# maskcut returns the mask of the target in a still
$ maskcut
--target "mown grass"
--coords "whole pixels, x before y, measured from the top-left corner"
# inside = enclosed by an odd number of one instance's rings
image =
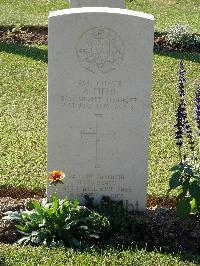
[[[153,14],[155,18],[155,26],[156,24],[155,30],[163,32],[171,26],[177,23],[183,24],[187,24],[191,27],[194,32],[199,33],[200,31],[199,25],[200,23],[199,13],[200,7],[200,0],[128,0],[126,5],[128,9],[132,9],[144,12]]]
[[[1,159],[0,168],[1,184],[26,187],[39,187],[44,186],[45,182],[46,156],[46,109],[47,63],[47,47],[21,46],[10,44],[0,44],[0,60],[1,64],[0,79],[0,142],[0,155]]]
[[[46,147],[47,127],[46,106],[47,60],[47,46],[23,46],[1,43],[0,48],[0,139],[0,185],[11,186],[18,186],[22,188],[44,188],[46,184]],[[174,111],[176,106],[177,66],[180,58],[185,58],[185,65],[188,70],[187,76],[188,82],[187,91],[189,95],[188,103],[192,109],[192,99],[196,81],[199,77],[199,66],[200,56],[196,54],[170,53],[154,53],[154,65],[152,99],[151,129],[149,153],[149,170],[148,193],[152,195],[165,195],[168,184],[169,168],[177,161],[177,152],[174,142],[174,133],[173,129],[174,119]],[[0,244],[0,265],[78,265],[127,265],[156,266],[161,265],[186,266],[200,265],[200,257],[187,255],[163,254],[158,252],[136,251],[127,250],[121,251],[116,250],[79,252],[71,250],[57,249],[49,250],[42,247],[35,248],[31,247],[22,247]],[[200,6],[200,0],[130,0],[125,3],[129,8],[154,14],[156,21],[156,30],[163,31],[169,26],[178,23],[188,23],[194,31],[199,32],[199,25],[198,10]],[[66,0],[35,0],[31,1],[25,0],[12,1],[8,0],[0,0],[0,7],[1,11],[0,26],[21,26],[25,25],[46,26],[48,14],[50,10],[62,9],[67,7]],[[192,119],[192,110],[190,117]]]
[[[0,163],[0,185],[11,186],[16,186],[28,188],[44,188],[46,183],[46,150],[47,126],[46,105],[47,65],[47,46],[21,46],[13,44],[1,44],[0,46],[1,77],[0,82],[0,148],[1,165]],[[172,165],[177,162],[178,153],[175,145],[173,125],[175,121],[174,113],[176,108],[177,74],[178,65],[180,58],[184,58],[188,81],[187,92],[189,93],[188,104],[192,107],[192,100],[196,82],[199,78],[199,69],[200,55],[175,52],[165,53],[154,53],[154,69],[153,78],[152,101],[151,130],[150,136],[149,159],[149,170],[148,193],[152,195],[165,195],[168,187],[169,170]]]
[[[155,17],[156,25],[155,29],[158,31],[164,31],[170,26],[176,23],[184,23],[189,24],[193,31],[199,33],[199,26],[200,22],[199,15],[200,4],[200,0],[126,0],[126,8],[136,10],[153,14]],[[49,11],[67,8],[68,4],[67,0],[34,0],[30,1],[26,0],[19,0],[15,1],[9,0],[0,0],[0,11],[1,9],[0,24],[2,26],[22,26],[26,25],[39,26],[47,26],[48,20],[48,15]]]
[[[30,0],[32,1],[26,0],[0,0],[0,11],[1,9],[0,24],[2,26],[22,26],[26,25],[37,26],[46,26],[48,23],[48,13],[53,10],[68,8],[68,4],[67,0]]]
[[[200,257],[190,255],[164,254],[157,252],[148,252],[144,250],[130,250],[118,251],[113,249],[102,251],[93,249],[89,251],[82,252],[78,251],[74,251],[71,249],[63,250],[65,249],[57,249],[55,248],[50,250],[43,247],[34,248],[29,246],[25,248],[8,245],[0,245],[0,262],[2,266],[6,266],[27,265],[31,266],[34,265],[55,265],[59,266],[63,265],[90,266],[95,265],[104,266],[108,265],[131,266],[133,265],[138,266],[192,266],[199,265],[200,261]]]
[[[175,144],[174,132],[175,118],[175,113],[177,108],[178,84],[178,65],[181,58],[185,60],[185,68],[187,71],[186,76],[187,82],[186,86],[187,100],[187,104],[189,108],[189,117],[192,124],[194,116],[193,103],[194,97],[194,93],[197,83],[199,80],[199,72],[200,54],[194,54],[174,52],[161,52],[154,54],[153,75],[152,102],[151,125],[149,156],[149,170],[148,189],[148,193],[152,195],[165,195],[168,188],[168,181],[170,174],[170,169],[174,164],[179,162],[178,151],[177,147]],[[187,147],[186,152],[188,153]]]

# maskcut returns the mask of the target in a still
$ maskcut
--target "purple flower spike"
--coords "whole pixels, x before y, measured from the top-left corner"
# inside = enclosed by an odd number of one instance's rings
[[[185,94],[184,85],[186,82],[184,75],[186,71],[184,69],[183,60],[181,60],[179,64],[179,69],[178,73],[179,77],[179,84],[178,89],[180,98],[179,99],[179,104],[176,115],[176,123],[175,127],[176,129],[175,136],[176,140],[176,144],[181,148],[183,144],[183,135],[185,135],[187,139],[187,142],[192,152],[193,150],[194,152],[194,142],[191,128],[188,120],[186,106],[185,100],[184,98]],[[198,120],[198,127],[200,131],[200,87],[198,87],[195,98],[196,106],[195,111],[196,109],[196,120]]]
[[[176,117],[176,124],[175,126],[176,130],[175,134],[176,144],[181,148],[183,144],[183,134],[185,134],[187,138],[189,147],[190,147],[191,151],[194,151],[194,142],[193,138],[192,131],[187,118],[186,105],[184,101],[184,99],[181,99],[177,110]]]
[[[199,136],[200,134],[200,85],[198,85],[196,90],[194,102],[195,102],[195,118],[197,125],[197,127],[199,131]]]
[[[186,135],[188,140],[188,144],[190,147],[191,151],[194,151],[194,142],[191,128],[190,127],[188,120],[187,120],[185,121],[184,122],[184,127]]]
[[[178,85],[179,93],[180,97],[184,97],[185,96],[184,85],[186,83],[186,79],[185,79],[184,75],[186,71],[184,69],[183,60],[181,60],[179,64],[179,69],[178,73],[179,79],[179,87]]]
[[[185,109],[183,99],[179,104],[176,115],[176,123],[175,127],[176,129],[175,134],[175,138],[177,142],[176,143],[179,147],[180,148],[183,144],[183,137],[184,121],[184,111]]]

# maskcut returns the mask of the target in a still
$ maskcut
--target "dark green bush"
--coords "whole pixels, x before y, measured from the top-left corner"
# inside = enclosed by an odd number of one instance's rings
[[[135,215],[135,213],[130,213],[125,209],[122,201],[114,201],[112,200],[108,197],[103,196],[99,204],[94,204],[93,198],[92,198],[87,195],[85,195],[85,205],[89,208],[96,211],[103,216],[107,217],[110,223],[110,233],[121,233],[125,234],[134,233],[139,227],[143,225],[143,221],[141,217],[140,218]]]

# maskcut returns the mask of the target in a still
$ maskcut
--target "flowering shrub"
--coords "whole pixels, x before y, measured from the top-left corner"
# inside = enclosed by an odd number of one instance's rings
[[[41,204],[36,201],[32,201],[27,205],[27,209],[19,212],[15,211],[16,212],[11,211],[5,212],[6,216],[2,219],[12,220],[16,223],[16,227],[21,234],[25,235],[16,243],[24,245],[30,244],[35,245],[43,244],[49,247],[58,246],[79,247],[83,246],[85,239],[92,238],[98,238],[109,229],[110,225],[108,219],[97,213],[83,206],[79,206],[78,201],[70,201],[66,198],[63,200],[59,200],[57,196],[53,196],[50,202]]]
[[[186,82],[183,61],[181,61],[179,65],[179,84],[178,88],[179,98],[179,102],[176,114],[175,135],[176,141],[176,145],[178,146],[180,162],[171,169],[172,175],[169,181],[169,191],[175,189],[179,189],[178,197],[179,201],[177,207],[177,213],[179,217],[184,218],[188,216],[191,212],[195,213],[200,211],[200,173],[198,153],[198,147],[195,147],[195,141],[191,127],[188,120],[187,110],[186,106],[185,97],[185,92],[184,87]],[[197,135],[197,139],[199,142],[200,130],[200,88],[198,85],[197,87],[194,100],[194,109],[196,125]],[[188,145],[190,152],[190,157],[183,153],[183,146],[184,144]]]
[[[194,34],[191,34],[191,30],[189,26],[184,24],[176,24],[172,26],[167,30],[167,38],[170,43],[173,47],[178,46],[187,48],[191,46],[199,46],[200,44],[200,37]]]

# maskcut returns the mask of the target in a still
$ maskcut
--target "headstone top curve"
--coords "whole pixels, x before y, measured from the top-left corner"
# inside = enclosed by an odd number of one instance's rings
[[[154,16],[150,14],[142,12],[125,9],[114,8],[102,7],[81,7],[83,8],[67,9],[59,10],[50,12],[49,14],[49,18],[56,16],[65,15],[75,14],[79,14],[84,13],[82,14],[91,13],[100,13],[115,14],[128,15],[142,18],[154,21]]]

